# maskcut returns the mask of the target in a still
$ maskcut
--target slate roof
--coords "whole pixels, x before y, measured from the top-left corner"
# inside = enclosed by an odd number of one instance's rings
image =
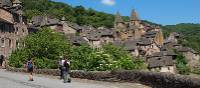
[[[149,58],[148,63],[148,67],[151,68],[161,67],[168,66],[173,66],[174,65],[173,58],[169,56],[165,56],[161,57],[155,57]]]
[[[145,33],[144,36],[144,37],[149,38],[155,38],[155,37],[157,33],[157,31],[149,31]]]
[[[179,37],[180,35],[180,34],[176,32],[172,32],[172,35],[176,37]]]
[[[86,36],[88,40],[96,41],[100,40],[101,34],[102,33],[97,32],[94,30],[88,30],[86,31],[85,29]]]
[[[52,25],[59,24],[59,20],[55,18],[52,19],[46,16],[34,16],[34,18],[33,16],[31,20],[34,26],[45,26]]]
[[[125,47],[126,48],[124,49],[129,51],[137,49],[137,41],[135,40],[126,40],[124,43]]]
[[[198,54],[199,53],[191,48],[187,47],[179,47],[175,49],[180,52],[190,52],[194,54]]]
[[[176,54],[171,50],[167,50],[169,51],[163,51],[154,53],[149,57],[156,57],[169,56],[176,56]]]
[[[8,7],[12,7],[12,2],[9,0],[0,0],[0,7],[4,7],[4,6]]]
[[[83,37],[79,36],[70,36],[70,41],[72,44],[76,44],[81,45],[79,44],[84,44],[88,43]]]
[[[168,49],[167,45],[163,45],[160,49],[162,51],[167,51]]]
[[[100,29],[96,31],[98,33],[102,36],[113,36],[114,32],[112,30],[108,29]]]
[[[152,44],[151,40],[150,40],[146,38],[143,37],[139,39],[137,43],[140,45],[148,45]]]
[[[78,31],[79,30],[85,29],[84,28],[75,23],[69,22],[67,22],[68,26]]]

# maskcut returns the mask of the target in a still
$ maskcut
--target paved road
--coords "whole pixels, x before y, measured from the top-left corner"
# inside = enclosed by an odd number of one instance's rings
[[[67,83],[65,84],[61,82],[63,81],[58,79],[55,77],[49,77],[45,76],[37,75],[34,77],[34,81],[33,82],[27,81],[28,79],[28,74],[20,73],[16,73],[8,72],[4,70],[0,70],[0,88],[150,88],[136,83],[118,83],[102,82],[89,80],[77,79],[72,79],[72,83]]]

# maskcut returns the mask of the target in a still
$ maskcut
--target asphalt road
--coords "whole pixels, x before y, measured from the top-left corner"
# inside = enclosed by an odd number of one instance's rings
[[[58,77],[53,77],[41,75],[35,75],[34,77],[34,81],[32,82],[28,81],[28,74],[22,73],[17,73],[9,72],[5,70],[0,69],[0,88],[150,88],[143,85],[135,83],[120,83],[114,82],[116,83],[104,82],[96,81],[81,79],[72,79],[72,82],[70,83],[63,83],[63,81],[58,79],[56,78]]]

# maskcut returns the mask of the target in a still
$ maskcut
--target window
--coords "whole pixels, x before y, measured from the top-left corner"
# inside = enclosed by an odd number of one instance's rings
[[[5,47],[5,43],[4,39],[1,39],[1,42],[2,46],[0,47]]]
[[[17,40],[16,45],[16,47],[19,48],[19,42]]]
[[[161,60],[161,58],[156,59],[159,60]]]
[[[25,32],[23,28],[22,30],[23,34]]]
[[[18,34],[18,27],[16,27],[15,34]]]
[[[12,41],[13,40],[9,39],[9,47],[12,48]]]
[[[161,70],[161,67],[159,67],[159,70]]]
[[[170,67],[168,67],[168,70],[170,70]]]

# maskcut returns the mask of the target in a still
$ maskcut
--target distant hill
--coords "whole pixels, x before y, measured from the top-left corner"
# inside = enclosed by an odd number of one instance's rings
[[[91,9],[85,9],[84,7],[80,6],[73,7],[67,4],[60,2],[56,2],[48,0],[20,0],[23,2],[24,10],[25,14],[23,14],[29,18],[27,19],[31,19],[32,16],[39,15],[49,15],[56,18],[60,19],[63,17],[64,17],[69,21],[76,23],[80,25],[91,25],[95,27],[97,27],[104,26],[109,28],[113,27],[114,21],[114,15],[96,11],[90,8]],[[198,50],[200,53],[200,24],[193,24],[187,23],[174,25],[170,25],[164,26],[154,23],[147,21],[143,21],[150,24],[155,25],[161,26],[162,29],[165,36],[168,36],[170,32],[174,32],[174,31],[182,34],[185,36],[185,40],[187,40],[188,41],[183,41],[183,45],[193,47],[191,48]],[[130,19],[127,17],[123,17],[126,21]]]
[[[23,2],[24,10],[25,14],[24,15],[28,17],[28,19],[35,15],[42,15],[46,14],[60,19],[61,18],[64,16],[66,19],[72,22],[74,22],[80,25],[92,25],[96,27],[102,26],[111,27],[113,26],[114,19],[114,15],[96,11],[90,8],[91,9],[85,9],[84,7],[80,6],[73,7],[67,4],[59,2],[56,2],[48,0],[20,0]]]
[[[177,32],[182,34],[183,36],[184,34],[184,40],[188,40],[187,41],[183,41],[182,39],[182,43],[184,46],[188,46],[191,47],[199,52],[200,52],[200,24],[199,24],[183,23],[182,24],[172,25],[170,25],[162,26],[163,32],[165,35],[166,36],[168,36],[170,32]]]

